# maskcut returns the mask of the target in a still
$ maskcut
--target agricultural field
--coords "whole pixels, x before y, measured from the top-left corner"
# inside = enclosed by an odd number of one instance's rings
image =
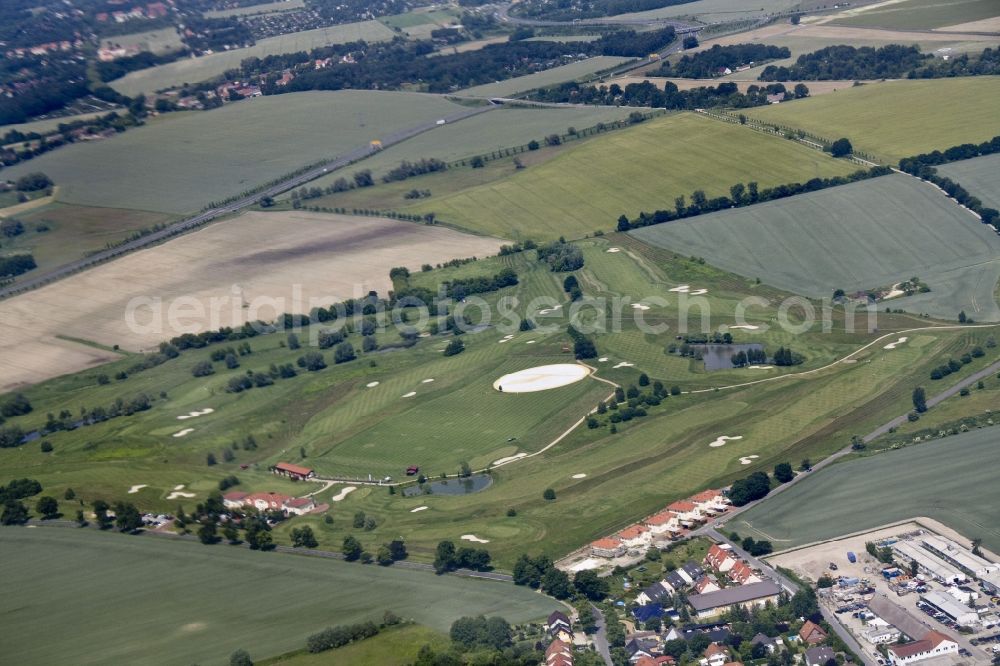
[[[795,143],[689,113],[682,113],[651,120],[635,127],[606,134],[567,149],[558,156],[538,166],[521,170],[502,180],[439,198],[431,197],[406,210],[435,213],[440,221],[481,232],[511,238],[553,239],[562,235],[578,238],[598,230],[613,230],[619,216],[673,206],[674,198],[701,188],[710,197],[726,193],[733,183],[755,180],[764,186],[848,173],[857,168]],[[411,186],[419,188],[419,180],[414,179]]]
[[[43,133],[57,129],[59,125],[81,120],[88,120],[105,115],[117,109],[109,109],[111,110],[79,114],[75,115],[50,118],[24,123],[4,125],[0,125],[0,136],[6,135],[9,131],[17,131],[25,133],[36,132]]]
[[[995,154],[987,156],[961,161],[937,167],[939,173],[959,183],[975,196],[979,198],[988,206],[1000,209],[1000,155]]]
[[[554,133],[565,133],[570,126],[580,129],[627,118],[631,110],[625,107],[571,108],[537,108],[502,108],[438,127],[386,149],[353,165],[352,169],[368,168],[378,177],[397,166],[404,160],[415,161],[426,158],[435,158],[448,162],[526,144],[531,140],[542,142],[545,136]],[[308,186],[326,187],[346,174],[338,172],[313,181]],[[331,199],[330,205],[340,206]]]
[[[371,139],[462,110],[441,96],[380,91],[299,92],[247,100],[207,112],[184,114],[132,130],[111,140],[72,145],[3,170],[9,180],[34,171],[45,171],[60,187],[60,202],[111,208],[124,208],[175,214],[197,211],[212,201],[219,201],[310,164],[368,144]],[[101,170],[90,168],[101,163]]]
[[[1000,547],[1000,527],[995,509],[1000,497],[991,466],[983,463],[996,457],[996,428],[983,428],[943,439],[844,462],[819,471],[808,483],[801,483],[751,509],[729,524],[740,533],[770,539],[778,550],[846,534],[913,517],[924,516],[938,520],[969,538],[981,537],[985,546],[995,551]]]
[[[479,97],[509,97],[538,88],[583,78],[611,69],[632,59],[612,56],[597,56],[527,75],[516,77],[503,81],[471,87],[458,91],[459,95]]]
[[[391,287],[388,276],[391,267],[403,265],[416,269],[424,262],[434,263],[497,252],[500,241],[415,223],[373,218],[350,218],[297,211],[281,213],[249,213],[204,228],[39,289],[0,302],[3,334],[0,346],[5,390],[22,382],[83,369],[50,362],[46,341],[61,349],[60,336],[90,340],[106,347],[117,345],[134,352],[154,347],[161,341],[187,331],[194,332],[261,319],[270,321],[284,312],[306,313],[313,307],[364,295],[371,289],[384,295]],[[127,319],[128,305],[134,298],[164,304],[157,316],[152,306],[137,309],[132,323]],[[170,325],[167,307],[180,308],[179,301],[193,306]],[[43,345],[28,357],[23,354],[24,345]]]
[[[221,75],[228,69],[238,68],[241,61],[248,58],[304,51],[327,45],[363,40],[368,42],[389,41],[395,34],[378,21],[371,20],[362,22],[344,24],[281,35],[260,40],[252,47],[220,52],[196,58],[189,58],[133,72],[110,83],[115,90],[129,97],[177,86],[209,80]]]
[[[1000,8],[991,0],[949,0],[945,3],[938,0],[904,0],[900,2],[879,3],[873,6],[846,10],[833,16],[830,21],[837,24],[847,26],[872,27],[905,30],[926,30],[981,20],[994,17],[1000,14]]]
[[[880,159],[895,162],[904,157],[969,142],[981,142],[1000,134],[1000,118],[993,111],[1000,102],[1000,77],[968,77],[947,79],[894,82],[888,85],[863,86],[839,92],[834,96],[802,100],[794,103],[747,110],[747,115],[761,121],[809,131],[818,136],[833,139],[848,137],[856,150],[876,154]],[[943,99],[962,100],[961,104],[941,103]]]
[[[222,545],[207,547],[195,542],[166,542],[161,539],[57,528],[3,529],[0,533],[0,564],[19,573],[20,583],[5,592],[3,604],[7,617],[0,647],[7,659],[21,664],[74,662],[92,664],[116,662],[159,664],[223,663],[234,650],[246,649],[256,660],[303,648],[307,636],[329,626],[371,620],[379,622],[385,609],[441,632],[462,615],[501,615],[513,622],[542,619],[560,604],[529,589],[506,584],[395,568],[386,568],[280,553],[264,553]],[[438,642],[434,633],[413,630],[414,638]],[[44,598],[60,598],[59,604],[38,604]],[[253,594],[233,594],[250,586]],[[340,651],[325,654],[328,664]],[[58,625],[58,633],[45,630]],[[406,627],[394,631],[409,634]]]
[[[802,195],[675,222],[647,227],[630,233],[640,240],[684,254],[701,256],[715,266],[761,280],[768,284],[815,298],[828,297],[838,288],[850,292],[888,287],[916,275],[931,287],[931,292],[892,300],[885,305],[953,320],[963,308],[973,318],[984,321],[1000,321],[1000,310],[993,295],[1000,273],[1000,240],[994,232],[931,186],[912,177],[896,174]]]
[[[830,332],[793,333],[775,325],[776,305],[786,294],[691,260],[641,245],[626,234],[580,242],[586,265],[576,273],[587,296],[619,300],[625,313],[620,330],[594,335],[600,357],[587,362],[597,369],[593,377],[556,389],[529,394],[500,393],[491,387],[502,374],[573,359],[563,352],[567,311],[561,280],[529,252],[412,274],[410,286],[434,289],[441,281],[495,274],[502,266],[515,269],[520,284],[482,296],[491,304],[513,296],[538,325],[535,330],[509,333],[493,325],[464,335],[465,352],[447,358],[440,353],[449,338],[434,334],[403,350],[393,329],[375,334],[381,349],[335,366],[327,349],[328,368],[236,394],[223,389],[231,378],[295,361],[303,351],[288,349],[284,333],[256,337],[237,369],[214,363],[215,375],[193,378],[191,369],[215,348],[189,350],[159,366],[102,385],[96,375],[113,376],[135,364],[135,357],[23,389],[35,410],[11,421],[30,431],[65,405],[105,405],[144,392],[154,398],[150,410],[46,437],[55,450],[44,454],[36,443],[0,451],[0,478],[35,477],[57,498],[70,486],[80,499],[129,499],[145,510],[168,511],[203,500],[224,475],[238,474],[242,490],[270,490],[298,495],[320,491],[317,500],[330,503],[331,524],[318,515],[297,518],[276,528],[276,539],[285,544],[292,526],[310,524],[324,548],[338,549],[345,535],[353,533],[368,547],[402,534],[415,560],[430,560],[437,541],[470,535],[485,541],[499,568],[509,568],[521,551],[561,555],[690,493],[787,460],[816,459],[844,446],[856,430],[867,431],[909,409],[910,391],[936,365],[984,343],[990,329],[921,331],[890,350],[875,339],[929,323],[910,315],[879,314],[876,335],[866,325],[846,330],[841,311],[835,311]],[[737,341],[790,346],[805,357],[800,367],[706,371],[700,362],[666,353],[684,322],[677,284],[698,285],[711,316],[705,330],[727,330],[741,299],[753,294],[773,303],[747,312],[753,330],[730,328]],[[328,487],[284,481],[265,472],[268,465],[280,460],[309,465],[323,475],[387,474],[402,480],[405,466],[418,464],[431,479],[457,472],[463,460],[473,468],[524,455],[491,471],[492,484],[477,493],[404,495],[382,487],[347,482]],[[629,387],[643,373],[688,392],[666,398],[644,418],[620,423],[613,434],[604,420],[591,429],[580,422],[612,389],[603,379]],[[997,359],[993,351],[939,384],[941,388]],[[359,510],[377,520],[370,533],[351,529],[351,517]],[[631,313],[641,311],[643,321],[668,327],[646,332]],[[742,437],[721,446],[711,445],[721,435]],[[542,500],[544,489],[554,488],[557,500]],[[253,434],[256,450],[239,444]],[[203,413],[192,420],[177,420],[195,410]],[[646,301],[649,311],[628,306]],[[218,464],[205,465],[210,451]],[[357,332],[347,338],[359,348]],[[832,363],[853,353],[849,363]]]
[[[183,47],[183,43],[177,30],[173,26],[156,30],[119,35],[101,40],[101,47],[109,47],[120,46],[124,47],[137,46],[142,50],[151,52],[158,55],[178,50]]]
[[[224,18],[232,16],[238,16],[262,14],[300,9],[306,6],[303,0],[278,0],[280,1],[274,2],[237,7],[230,9],[204,12],[205,18]]]
[[[430,39],[430,33],[436,29],[457,23],[458,12],[446,10],[436,10],[432,11],[418,10],[396,15],[382,17],[377,20],[394,31],[401,31],[411,38],[418,39]]]
[[[345,666],[363,666],[369,664],[378,664],[382,666],[409,666],[414,663],[422,646],[429,645],[436,651],[443,651],[449,648],[451,644],[450,640],[444,633],[416,624],[385,629],[375,638],[339,648],[334,652],[311,654],[307,652],[297,653],[254,662],[263,666],[328,666],[332,658],[336,659],[338,664]]]
[[[765,0],[753,3],[752,9],[745,3],[738,0],[695,0],[697,1],[651,10],[618,15],[614,18],[621,20],[684,17],[694,18],[703,23],[711,23],[749,19],[768,14],[792,10],[802,4],[800,0]]]

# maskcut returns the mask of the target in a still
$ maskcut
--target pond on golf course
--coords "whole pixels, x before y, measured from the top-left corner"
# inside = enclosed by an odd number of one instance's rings
[[[403,496],[410,497],[426,494],[441,495],[462,495],[474,493],[484,490],[492,484],[492,476],[485,474],[477,474],[464,478],[456,478],[429,480],[423,484],[407,487],[402,492]]]
[[[764,349],[763,345],[758,343],[746,343],[744,344],[690,344],[691,350],[700,354],[704,362],[704,366],[707,371],[733,369],[731,357],[741,351],[746,352],[753,350],[759,351]]]

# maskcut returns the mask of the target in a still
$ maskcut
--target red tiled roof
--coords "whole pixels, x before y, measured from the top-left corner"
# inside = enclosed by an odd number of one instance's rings
[[[313,473],[312,469],[292,464],[290,463],[280,462],[275,465],[275,469],[299,475],[306,476]]]
[[[728,650],[724,647],[716,643],[711,643],[706,649],[704,653],[705,657],[710,657],[716,654],[724,654],[728,656]]]
[[[223,495],[223,500],[236,501],[241,501],[247,497],[248,493],[235,491]]]
[[[651,657],[644,657],[646,656],[640,658],[637,662],[635,662],[636,666],[656,666],[657,663],[656,660]]]
[[[928,640],[925,639],[899,645],[899,644],[891,645],[887,648],[897,656],[904,659],[920,653],[932,650],[935,644]]]
[[[688,499],[694,502],[703,502],[712,500],[717,498],[721,495],[721,491],[712,489],[703,491],[692,496]]]
[[[632,525],[619,532],[617,536],[621,539],[632,539],[640,536],[650,530],[642,525]]]
[[[262,500],[269,504],[275,504],[279,506],[292,498],[288,496],[272,492],[260,492],[247,495],[244,499],[244,503],[254,503],[258,500]]]
[[[675,511],[681,513],[685,513],[693,511],[697,508],[692,502],[686,501],[677,501],[667,506],[668,510]]]
[[[949,636],[935,630],[931,630],[926,633],[923,639],[931,643],[932,647],[937,647],[940,643],[945,641],[952,642],[957,642]]]
[[[808,640],[809,636],[816,632],[817,632],[824,637],[828,634],[819,626],[810,620],[807,620],[800,630],[798,635],[803,640]],[[732,570],[735,571],[736,567]]]
[[[603,538],[592,542],[591,546],[595,548],[612,550],[620,547],[621,545],[620,541],[614,538]]]
[[[673,512],[664,510],[648,518],[644,521],[646,525],[656,526],[657,525],[664,525],[668,524],[676,518],[676,514]]]
[[[545,653],[547,658],[552,654],[563,653],[571,653],[570,646],[565,642],[558,639],[554,639],[547,648]]]
[[[308,506],[313,504],[313,499],[306,497],[301,498],[295,498],[287,500],[283,504],[294,507],[301,507]]]

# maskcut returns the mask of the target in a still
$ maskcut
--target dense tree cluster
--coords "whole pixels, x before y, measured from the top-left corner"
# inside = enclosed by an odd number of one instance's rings
[[[721,70],[729,69],[734,71],[739,67],[751,64],[759,64],[764,61],[790,57],[789,48],[762,44],[740,44],[725,46],[716,44],[712,48],[690,55],[685,55],[674,65],[664,62],[657,74],[665,76],[675,76],[689,78],[710,78],[719,75]]]
[[[331,627],[311,635],[307,638],[306,647],[309,653],[318,653],[343,646],[355,641],[362,640],[376,635],[380,632],[378,628],[372,621],[361,623]]]
[[[792,351],[791,348],[781,347],[775,352],[773,359],[774,366],[792,366],[801,364],[804,360],[801,355]]]
[[[847,176],[838,176],[827,178],[815,178],[803,183],[784,184],[760,190],[756,182],[745,184],[737,184],[730,188],[730,197],[722,196],[710,199],[700,190],[693,192],[689,204],[683,196],[677,198],[673,209],[658,210],[653,213],[641,212],[637,218],[630,220],[624,215],[619,217],[617,229],[621,231],[692,217],[729,208],[746,206],[765,201],[774,200],[889,174],[893,172],[889,167],[878,166],[870,169],[857,171]]]
[[[731,356],[731,361],[733,366],[739,368],[754,365],[763,364],[767,362],[766,352],[762,349],[749,349],[744,351],[739,351]]]
[[[908,73],[908,78],[913,79],[942,78],[946,77],[996,75],[1000,74],[1000,48],[992,48],[988,47],[980,54],[975,56],[965,53],[953,56],[947,60],[937,59],[926,61],[923,67],[916,68]]]
[[[0,502],[5,502],[11,500],[21,500],[38,494],[42,492],[42,486],[37,480],[25,478],[11,480],[6,486],[0,486]]]
[[[574,325],[570,324],[567,328],[567,332],[574,343],[574,355],[579,360],[594,358],[598,356],[596,346],[592,339],[578,330]]]
[[[598,39],[591,43],[591,50],[602,55],[625,57],[645,57],[660,50],[675,39],[675,31],[673,27],[667,27],[657,30],[638,32],[631,30],[618,31],[603,35]]]
[[[949,375],[959,371],[963,366],[971,363],[974,358],[980,358],[986,354],[978,345],[969,352],[962,355],[959,360],[953,359],[949,359],[947,363],[938,366],[930,372],[930,379],[935,380],[939,380]]]
[[[569,21],[610,16],[620,14],[645,11],[685,4],[694,0],[528,0],[515,4],[512,13],[527,18],[560,21]]]
[[[414,162],[405,160],[385,174],[381,179],[386,183],[403,180],[411,177],[445,170],[448,168],[445,162],[436,158],[425,158]]]
[[[461,547],[457,549],[452,541],[445,540],[438,543],[434,563],[435,572],[441,574],[458,569],[469,569],[477,571],[487,571],[491,569],[491,554],[484,548]]]
[[[563,599],[570,597],[574,591],[568,575],[555,567],[551,559],[545,555],[534,557],[522,553],[515,563],[513,571],[513,580],[516,585],[525,585],[537,589],[541,589],[554,598]]]
[[[741,93],[735,83],[727,82],[712,86],[700,87],[682,91],[672,81],[667,81],[662,90],[650,81],[628,84],[623,88],[617,84],[595,86],[569,82],[536,91],[528,95],[532,99],[543,102],[635,106],[662,108],[676,110],[689,110],[722,106],[737,108],[746,108],[768,104],[767,95],[787,92],[783,84],[775,83],[764,86],[749,85],[746,93]],[[808,89],[804,89],[802,97],[808,94]]]
[[[454,300],[462,300],[469,295],[495,291],[518,284],[518,274],[512,269],[506,266],[493,276],[480,276],[465,278],[458,278],[443,282],[443,286]]]
[[[742,506],[748,503],[765,497],[770,491],[770,481],[767,474],[763,472],[755,472],[749,476],[738,480],[733,483],[729,491],[728,495],[734,506]]]
[[[758,78],[763,81],[814,80],[857,80],[891,78],[900,78],[933,56],[921,53],[919,47],[891,44],[878,48],[837,45],[799,56],[794,64],[789,66],[767,66]]]
[[[172,62],[189,54],[184,49],[161,54],[157,54],[147,51],[143,51],[133,56],[125,57],[109,61],[99,61],[95,63],[96,72],[102,82],[109,82],[122,77],[131,72]]]
[[[36,268],[37,264],[32,254],[18,254],[16,255],[0,256],[0,279],[15,277]]]
[[[502,617],[489,617],[480,616],[476,617],[461,617],[453,623],[450,630],[450,636],[453,641],[468,650],[479,647],[484,647],[496,650],[501,650],[512,644],[512,629],[509,623]]]
[[[573,271],[583,267],[584,261],[582,251],[576,246],[562,239],[538,247],[537,252],[538,259],[548,264],[552,272],[560,272]]]

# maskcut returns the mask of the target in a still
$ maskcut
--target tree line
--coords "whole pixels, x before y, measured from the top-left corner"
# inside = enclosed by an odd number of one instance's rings
[[[934,56],[920,52],[918,45],[906,46],[891,44],[879,48],[842,45],[831,46],[799,56],[794,64],[787,66],[767,66],[759,76],[761,81],[881,79],[886,78],[900,78]]]
[[[761,202],[775,200],[890,174],[892,171],[889,167],[878,166],[868,169],[862,169],[846,176],[838,176],[826,178],[814,178],[804,183],[795,183],[785,184],[761,190],[755,181],[746,184],[738,183],[730,187],[730,196],[722,196],[709,199],[701,189],[692,193],[690,203],[682,196],[675,198],[674,209],[663,209],[650,213],[642,212],[635,218],[631,220],[624,214],[618,218],[617,231],[623,231],[693,217],[721,210],[752,205]]]
[[[779,82],[763,86],[750,85],[745,93],[740,93],[736,83],[726,82],[713,86],[700,87],[682,91],[671,81],[666,82],[663,89],[648,81],[628,84],[623,88],[617,84],[595,86],[569,82],[535,91],[528,95],[529,99],[551,103],[567,103],[653,107],[674,110],[689,110],[722,106],[734,108],[747,108],[768,104],[767,96],[772,94],[787,93],[785,86]],[[802,85],[793,95],[803,97],[808,95],[808,88]]]
[[[728,68],[734,71],[739,67],[752,63],[759,64],[764,61],[790,57],[790,52],[788,48],[762,44],[739,44],[726,46],[716,45],[709,49],[690,55],[685,55],[673,66],[666,60],[656,74],[662,76],[675,76],[689,78],[710,78],[718,75],[720,70]]]
[[[526,18],[559,21],[569,21],[602,17],[620,14],[645,11],[685,4],[695,0],[559,0],[555,2],[548,0],[527,0],[513,5],[511,13]]]

